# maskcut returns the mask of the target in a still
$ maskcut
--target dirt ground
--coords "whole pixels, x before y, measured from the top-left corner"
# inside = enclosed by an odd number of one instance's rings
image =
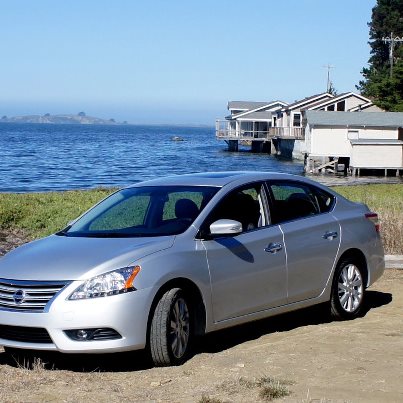
[[[403,270],[386,270],[384,277],[366,292],[366,314],[358,319],[346,322],[330,322],[325,306],[316,307],[208,335],[201,340],[192,359],[180,367],[162,368],[152,368],[145,354],[141,352],[126,354],[95,356],[64,356],[57,354],[36,358],[32,369],[28,368],[29,357],[18,363],[0,350],[0,402],[50,402],[55,401],[78,402],[153,401],[214,403],[223,402],[245,402],[264,401],[271,389],[267,385],[281,388],[291,394],[281,399],[294,402],[403,402]]]

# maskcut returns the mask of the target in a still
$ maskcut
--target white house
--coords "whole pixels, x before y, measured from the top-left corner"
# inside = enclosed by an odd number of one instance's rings
[[[348,92],[335,96],[328,93],[321,93],[295,102],[286,106],[278,113],[277,126],[281,127],[300,128],[304,126],[302,118],[302,115],[304,111],[312,110],[348,112],[361,110],[370,111],[381,111],[381,109],[377,107],[367,98],[361,95],[352,92]]]
[[[274,126],[276,122],[277,112],[287,105],[285,102],[279,101],[253,102],[243,101],[231,101],[227,103],[230,115],[226,116],[225,120],[216,120],[217,137],[228,138],[236,137],[241,139],[246,138],[267,139],[270,128]]]
[[[403,113],[397,112],[343,112],[307,110],[303,114],[306,122],[305,131],[305,139],[302,147],[307,156],[307,170],[313,169],[316,161],[321,164],[331,161],[338,161],[342,160],[344,164],[348,164],[353,171],[358,173],[362,169],[396,169],[398,175],[403,168]]]
[[[245,101],[229,101],[228,108],[230,114],[224,120],[216,120],[216,132],[217,138],[227,140],[236,139],[241,140],[250,139],[256,141],[269,141],[274,137],[289,139],[302,139],[304,134],[302,115],[304,111],[309,110],[335,111],[372,110],[379,110],[379,108],[375,107],[369,99],[353,92],[349,92],[335,96],[328,93],[321,93],[296,101],[292,104],[288,104],[282,101],[251,102]]]
[[[369,99],[352,91],[336,95],[321,93],[287,104],[281,101],[259,102],[232,101],[228,103],[229,116],[223,121],[216,121],[216,138],[226,141],[230,150],[236,151],[240,141],[251,145],[254,152],[271,152],[273,144],[276,153],[288,158],[304,159],[308,171],[325,167],[337,170],[337,165],[342,163],[345,168],[349,167],[359,173],[360,169],[396,169],[399,174],[402,166],[402,140],[403,114],[384,112]]]

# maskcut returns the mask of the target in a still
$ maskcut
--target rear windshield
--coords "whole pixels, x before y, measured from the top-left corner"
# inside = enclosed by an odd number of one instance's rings
[[[174,235],[184,232],[192,223],[218,190],[216,187],[188,186],[171,186],[159,187],[137,187],[125,189],[115,193],[96,206],[70,227],[58,234],[66,236],[101,237],[132,237]]]

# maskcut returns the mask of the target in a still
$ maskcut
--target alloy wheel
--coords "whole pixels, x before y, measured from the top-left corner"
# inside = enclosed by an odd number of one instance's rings
[[[351,313],[355,311],[360,307],[363,297],[363,282],[361,274],[358,268],[353,264],[348,264],[341,270],[338,281],[338,296],[340,303],[341,307],[347,312]]]
[[[170,325],[169,334],[169,338],[173,355],[177,358],[181,358],[186,352],[189,339],[190,331],[190,326],[189,311],[186,302],[183,298],[178,298],[172,308],[171,313]]]

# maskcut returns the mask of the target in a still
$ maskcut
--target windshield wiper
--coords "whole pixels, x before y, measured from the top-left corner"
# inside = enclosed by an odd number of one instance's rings
[[[100,233],[92,232],[68,232],[64,234],[66,235],[64,236],[80,237],[99,238],[124,238],[139,237],[150,236],[149,234],[139,233],[130,233],[108,232],[104,232]],[[151,235],[154,236],[156,235]]]
[[[68,236],[68,232],[67,232],[71,227],[71,225],[68,226],[62,230],[60,231],[55,233],[55,235],[62,236]]]

